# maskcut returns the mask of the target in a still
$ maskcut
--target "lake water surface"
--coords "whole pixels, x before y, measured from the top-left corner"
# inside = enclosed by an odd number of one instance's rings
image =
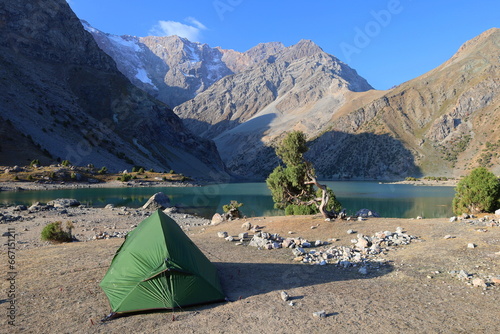
[[[219,184],[200,187],[170,187],[148,188],[96,188],[9,192],[0,192],[0,203],[4,205],[22,204],[29,205],[36,201],[44,203],[57,198],[77,198],[80,202],[97,207],[103,207],[107,204],[113,204],[117,206],[140,207],[155,193],[161,191],[168,195],[172,204],[184,207],[186,212],[210,218],[215,212],[222,212],[222,205],[228,204],[232,199],[244,204],[241,210],[246,216],[256,216],[283,215],[282,211],[274,209],[271,195],[265,183],[239,183]],[[416,186],[404,184],[386,184],[375,182],[358,182],[337,181],[333,182],[325,182],[335,193],[338,199],[347,210],[347,214],[353,214],[360,209],[365,208],[378,212],[382,217],[407,218],[413,218],[420,216],[427,218],[449,217],[453,215],[451,205],[454,194],[454,188],[442,186]]]

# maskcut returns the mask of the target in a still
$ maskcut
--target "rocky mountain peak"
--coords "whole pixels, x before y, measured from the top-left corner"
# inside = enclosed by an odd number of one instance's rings
[[[494,62],[498,59],[495,59],[496,56],[494,52],[500,45],[500,28],[492,28],[488,30],[468,41],[466,41],[450,59],[442,65],[443,68],[462,60],[469,58],[475,53],[480,58],[484,58],[485,61]]]
[[[288,61],[293,61],[301,58],[308,57],[325,52],[317,44],[310,40],[302,39],[296,44],[283,49],[278,55],[278,58]]]
[[[286,47],[280,42],[270,42],[266,43],[261,43],[243,53],[248,56],[256,63],[272,55],[276,54]]]

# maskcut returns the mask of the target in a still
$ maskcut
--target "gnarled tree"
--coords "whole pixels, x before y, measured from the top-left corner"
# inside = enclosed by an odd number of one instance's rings
[[[326,218],[336,218],[341,207],[332,190],[321,184],[317,180],[314,168],[311,163],[305,160],[303,156],[308,150],[305,133],[298,131],[289,132],[276,148],[276,154],[283,162],[285,166],[277,166],[269,176],[266,181],[268,188],[271,190],[276,209],[284,209],[287,214],[311,214],[319,212]]]

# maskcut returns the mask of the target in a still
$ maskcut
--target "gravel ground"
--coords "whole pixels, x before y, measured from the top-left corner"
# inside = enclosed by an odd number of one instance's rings
[[[7,241],[3,243],[1,254],[5,276],[1,287],[4,292],[14,288],[15,300],[15,327],[8,324],[7,312],[12,300],[5,292],[0,298],[3,310],[2,333],[163,333],[167,332],[200,333],[278,333],[299,332],[380,333],[395,332],[418,333],[500,333],[499,309],[500,247],[500,227],[490,224],[493,218],[452,222],[448,218],[423,220],[373,218],[362,221],[343,221],[325,222],[320,216],[264,217],[237,220],[213,226],[207,220],[181,214],[171,214],[193,241],[217,267],[228,302],[166,312],[135,315],[115,319],[104,323],[100,321],[110,310],[108,300],[98,285],[108,268],[114,254],[124,238],[94,239],[97,234],[124,234],[150,214],[141,210],[126,208],[99,209],[79,207],[33,212],[3,208],[0,213],[17,221],[2,221],[0,233],[15,232],[15,250],[8,254]],[[407,245],[387,248],[380,256],[381,266],[375,266],[365,275],[360,274],[358,266],[343,267],[333,264],[323,266],[303,264],[295,261],[291,249],[260,250],[249,245],[246,239],[241,245],[217,237],[218,232],[224,231],[233,236],[243,232],[242,225],[246,222],[260,226],[262,231],[312,240],[330,240],[331,246],[352,246],[350,229],[368,236],[380,231],[395,231],[399,226],[419,239]],[[72,221],[75,227],[73,231],[79,242],[55,244],[40,241],[39,236],[43,226],[52,221]],[[286,291],[292,299],[285,302],[280,297],[281,291]],[[14,254],[14,263],[10,268],[8,255]],[[324,317],[315,317],[312,313],[324,311]],[[475,286],[477,279],[481,279],[486,286]],[[460,278],[461,270],[469,274]]]

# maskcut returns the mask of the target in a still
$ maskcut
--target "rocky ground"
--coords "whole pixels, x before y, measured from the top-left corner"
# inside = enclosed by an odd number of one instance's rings
[[[6,280],[2,280],[2,291],[15,290],[15,327],[9,326],[6,311],[1,326],[10,332],[107,333],[132,332],[144,333],[163,332],[212,333],[305,331],[313,333],[326,332],[372,333],[393,332],[428,333],[496,333],[500,331],[498,300],[500,289],[500,229],[497,216],[467,219],[400,219],[370,218],[363,220],[324,221],[320,216],[264,217],[236,220],[213,225],[207,220],[176,213],[169,213],[216,266],[229,302],[184,309],[171,312],[143,314],[119,318],[105,323],[100,321],[110,310],[108,300],[98,285],[108,268],[114,254],[123,241],[122,236],[149,215],[150,211],[130,208],[48,207],[40,204],[31,208],[11,207],[2,209],[0,217],[4,241],[1,253]],[[47,223],[52,221],[73,222],[73,233],[80,242],[53,244],[40,241],[40,232]],[[5,292],[0,298],[4,310],[10,305],[11,298]],[[251,241],[258,238],[268,240],[262,245],[250,246]],[[279,240],[281,247],[264,246]]]

